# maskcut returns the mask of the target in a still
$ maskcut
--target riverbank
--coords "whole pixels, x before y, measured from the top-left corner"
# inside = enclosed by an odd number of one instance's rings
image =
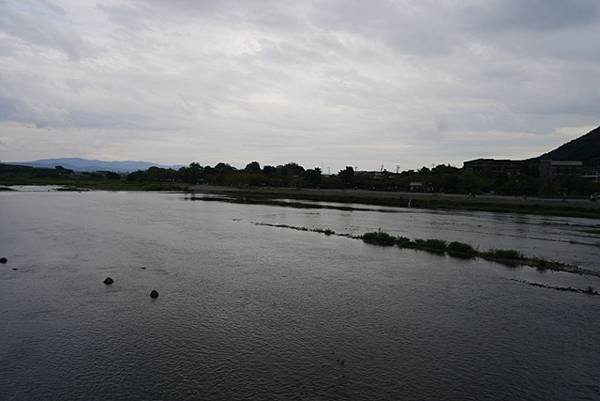
[[[284,202],[280,199],[289,199],[301,201],[326,202],[421,209],[471,211],[526,214],[600,219],[600,203],[578,198],[531,198],[491,195],[483,195],[473,196],[457,194],[373,191],[361,190],[278,188],[273,187],[247,188],[206,185],[191,185],[175,182],[144,182],[117,180],[79,180],[75,181],[39,178],[30,182],[12,181],[0,182],[3,187],[9,190],[12,185],[47,185],[60,186],[67,190],[146,191],[176,191],[195,194],[223,195],[229,198],[221,200],[239,203],[257,203],[291,207],[311,207],[297,203]]]
[[[357,190],[318,189],[272,188],[240,188],[204,185],[189,186],[189,191],[193,193],[224,195],[230,197],[237,202],[260,203],[261,200],[267,203],[283,199],[287,199],[324,202],[350,203],[393,207],[490,212],[545,215],[571,217],[600,218],[600,202],[592,202],[588,200],[579,199],[526,198],[491,195],[483,195],[474,197],[466,195],[430,193],[392,192]]]

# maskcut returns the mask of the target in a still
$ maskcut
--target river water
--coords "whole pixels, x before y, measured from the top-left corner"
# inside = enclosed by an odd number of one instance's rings
[[[600,278],[536,270],[528,267],[511,268],[480,260],[467,261],[410,250],[371,246],[354,239],[256,225],[252,223],[282,224],[331,229],[341,233],[357,234],[379,229],[414,238],[436,238],[465,241],[481,248],[516,248],[527,254],[560,260],[598,271],[600,252],[597,220],[482,213],[445,213],[403,208],[389,212],[297,208],[194,201],[184,194],[116,192],[0,192],[0,255],[9,259],[0,269],[0,400],[240,400],[244,399],[303,400],[596,400],[600,399],[600,297],[531,286],[521,281],[582,288],[589,285],[600,289]],[[116,281],[111,287],[101,283],[108,275]],[[160,292],[158,299],[148,297],[152,288]]]

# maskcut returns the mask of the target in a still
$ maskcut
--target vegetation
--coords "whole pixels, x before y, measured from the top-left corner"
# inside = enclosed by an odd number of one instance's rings
[[[523,265],[534,267],[541,270],[551,270],[600,277],[600,272],[586,269],[556,261],[552,261],[537,257],[527,257],[515,250],[494,249],[486,252],[479,251],[468,244],[454,241],[449,243],[438,239],[417,239],[413,240],[401,236],[397,237],[383,231],[369,232],[359,236],[337,233],[329,229],[318,229],[280,224],[254,222],[255,225],[290,229],[299,231],[316,232],[329,236],[330,235],[340,236],[348,238],[359,239],[366,243],[379,246],[390,247],[395,245],[401,248],[405,248],[425,251],[440,254],[446,253],[451,256],[461,258],[473,258],[477,257],[510,266]]]
[[[409,170],[397,173],[386,171],[356,171],[349,166],[333,175],[323,175],[319,168],[306,169],[294,162],[276,166],[266,165],[262,167],[255,160],[240,170],[226,163],[218,163],[211,167],[194,163],[178,169],[151,167],[144,171],[138,171],[127,174],[119,174],[108,171],[101,171],[89,173],[76,172],[58,166],[54,169],[9,165],[0,165],[0,185],[21,184],[66,184],[91,186],[98,185],[110,187],[109,182],[117,183],[123,181],[135,189],[143,183],[176,183],[180,185],[206,184],[245,187],[265,187],[351,189],[390,191],[409,191],[411,182],[421,182],[423,191],[456,194],[471,194],[492,193],[504,195],[531,196],[535,195],[554,196],[587,196],[600,191],[600,184],[577,177],[565,177],[551,181],[533,174],[512,175],[505,173],[473,173],[448,165],[441,165],[431,168],[424,167],[418,170]]]
[[[437,239],[429,239],[425,241],[424,245],[425,249],[429,250],[433,252],[442,253],[446,252],[447,248],[447,244],[446,241],[441,240]]]
[[[594,287],[589,286],[584,289],[569,287],[555,286],[544,284],[527,281],[523,280],[511,279],[512,281],[516,281],[522,283],[535,287],[545,288],[549,289],[553,289],[559,291],[565,291],[570,292],[581,293],[589,295],[600,295],[600,293],[593,288]]]
[[[380,231],[376,232],[372,232],[366,233],[362,236],[362,240],[367,243],[383,246],[393,246],[397,244],[397,238],[387,233]]]
[[[494,259],[505,260],[519,260],[523,259],[523,255],[515,250],[496,249],[492,249],[485,253],[485,257]]]
[[[468,244],[460,242],[455,241],[448,243],[447,251],[449,255],[457,257],[468,258],[472,258],[478,255],[478,251]]]
[[[569,265],[556,261],[552,261],[537,257],[528,257],[515,250],[509,249],[493,249],[483,252],[479,251],[468,244],[454,241],[449,244],[445,241],[437,239],[416,239],[412,240],[403,236],[397,237],[381,231],[364,233],[360,238],[365,242],[370,244],[382,246],[391,246],[395,245],[401,248],[415,249],[440,254],[446,253],[452,257],[469,258],[480,257],[480,258],[512,266],[517,265],[527,265],[542,270],[551,270],[600,276],[598,272],[582,269],[576,266]]]
[[[254,225],[274,227],[291,229],[299,231],[304,231],[320,233],[328,236],[335,235],[344,236],[346,235],[336,234],[334,230],[328,229],[313,229],[305,227],[294,226],[283,224],[275,224],[263,223],[253,222]]]
[[[199,184],[217,185],[223,187],[235,187],[238,195],[253,202],[270,197],[285,197],[307,200],[350,203],[366,203],[376,205],[406,207],[409,203],[414,208],[484,211],[553,215],[596,218],[600,217],[600,209],[574,205],[542,205],[526,202],[505,202],[481,200],[475,194],[488,193],[525,196],[536,195],[553,196],[561,198],[572,196],[588,196],[600,191],[600,184],[577,177],[564,177],[552,181],[532,175],[511,175],[503,173],[475,173],[447,165],[393,173],[386,171],[355,171],[353,167],[348,167],[332,175],[323,175],[319,168],[306,169],[296,163],[274,166],[262,166],[254,160],[241,170],[226,163],[218,163],[213,166],[203,166],[198,163],[176,169],[151,167],[144,171],[138,171],[127,174],[119,174],[109,171],[77,172],[58,166],[53,169],[0,164],[0,185],[58,185],[79,188],[110,190],[167,190],[185,191]],[[428,196],[399,195],[389,196],[383,192],[351,191],[324,191],[345,189],[373,190],[390,192],[399,191],[410,191],[411,182],[420,182],[424,192],[451,194],[474,194],[460,198],[437,197],[433,193]],[[317,188],[323,191],[309,191]]]

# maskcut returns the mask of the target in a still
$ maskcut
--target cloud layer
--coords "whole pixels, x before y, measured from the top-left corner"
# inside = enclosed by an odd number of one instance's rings
[[[338,169],[348,164],[362,169],[415,167],[483,156],[522,157],[537,155],[598,125],[600,95],[600,5],[596,0],[396,1],[321,0],[317,1],[238,1],[158,0],[85,2],[76,0],[0,1],[0,160],[16,160],[64,156],[79,156],[110,159],[145,159],[168,163],[228,161],[240,166],[252,160],[275,164],[289,161]]]

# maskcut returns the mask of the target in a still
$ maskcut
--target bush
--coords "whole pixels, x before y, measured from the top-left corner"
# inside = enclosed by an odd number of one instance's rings
[[[416,248],[422,249],[426,247],[426,241],[422,239],[415,239],[413,243],[413,246]]]
[[[400,236],[402,237],[400,237],[397,238],[397,245],[401,248],[411,248],[413,247],[413,243],[412,242],[409,238]]]
[[[447,251],[451,256],[466,257],[472,257],[476,256],[478,252],[474,248],[468,244],[460,242],[454,241],[449,243],[447,247]]]
[[[506,250],[502,249],[491,249],[487,254],[489,257],[498,259],[513,260],[520,260],[524,259],[524,256],[519,252],[515,250],[509,250],[511,249]]]
[[[446,241],[437,239],[429,239],[425,241],[425,248],[428,250],[443,253],[446,251],[447,245]]]
[[[362,240],[367,243],[376,245],[385,246],[392,246],[396,244],[396,238],[390,234],[383,232],[380,231],[376,232],[365,233],[362,237]]]

